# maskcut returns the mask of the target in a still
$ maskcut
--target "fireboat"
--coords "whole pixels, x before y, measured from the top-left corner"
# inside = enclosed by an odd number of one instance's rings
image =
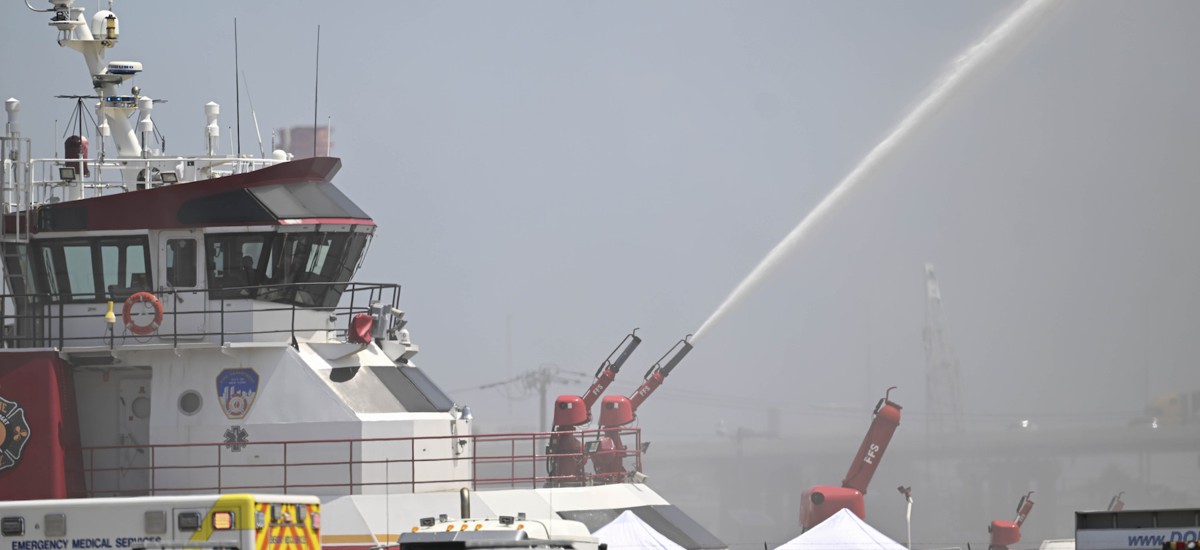
[[[263,159],[221,153],[217,103],[206,104],[207,151],[195,156],[168,156],[157,146],[153,98],[131,82],[143,69],[137,61],[105,61],[123,30],[111,5],[89,16],[71,0],[51,0],[44,11],[60,45],[83,55],[93,93],[78,99],[94,108],[93,124],[68,138],[63,158],[34,158],[30,139],[21,136],[20,100],[5,101],[7,120],[0,144],[3,215],[0,240],[5,289],[0,304],[0,499],[9,500],[258,492],[318,495],[322,501],[324,546],[347,550],[389,544],[421,518],[459,510],[459,490],[467,488],[477,515],[522,514],[580,520],[593,531],[628,509],[687,549],[727,546],[644,483],[641,430],[627,426],[630,408],[618,398],[608,410],[626,415],[595,430],[584,429],[590,411],[546,433],[474,434],[472,413],[443,392],[413,360],[420,349],[409,336],[398,284],[354,280],[378,227],[372,218],[331,183],[342,162],[330,157],[295,159],[280,150]],[[678,359],[654,373],[658,384]],[[603,458],[588,468],[592,452]]]

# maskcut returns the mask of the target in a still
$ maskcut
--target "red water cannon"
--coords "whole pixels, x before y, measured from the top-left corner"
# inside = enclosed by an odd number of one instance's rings
[[[665,379],[682,360],[693,348],[693,345],[688,341],[692,334],[688,334],[678,342],[645,372],[643,384],[629,397],[635,411],[658,387],[662,385]],[[668,356],[672,356],[664,366],[663,362]]]
[[[547,450],[547,470],[551,485],[583,484],[587,458],[583,444],[575,433],[577,427],[591,422],[591,407],[613,381],[623,365],[641,342],[634,328],[609,355],[596,371],[593,382],[584,395],[560,395],[555,401],[553,419],[553,430]]]
[[[896,387],[889,387],[874,409],[872,423],[840,487],[828,486],[813,486],[802,493],[800,523],[804,530],[811,529],[842,509],[848,509],[862,519],[866,518],[865,506],[863,497],[900,421],[902,407],[889,399],[890,393]]]
[[[679,341],[648,369],[641,386],[629,397],[618,395],[605,396],[602,401],[599,423],[599,428],[606,431],[600,438],[596,453],[593,454],[593,462],[597,476],[597,481],[604,483],[621,481],[627,474],[624,464],[627,448],[621,439],[619,427],[632,423],[636,418],[637,408],[663,383],[665,379],[691,350],[694,346],[688,341],[690,334]]]
[[[694,346],[687,340],[691,337],[690,333],[678,342],[647,370],[642,385],[629,397],[614,395],[603,397],[599,425],[600,429],[619,427],[633,422],[636,417],[636,410],[656,389],[662,385],[665,379],[691,350]]]
[[[593,382],[583,397],[586,405],[590,409],[595,402],[600,399],[603,393],[614,380],[623,365],[641,343],[641,338],[636,336],[636,327],[609,355],[596,371]]]
[[[1020,528],[1033,508],[1034,502],[1030,498],[1034,491],[1031,491],[1021,498],[1017,508],[1017,515],[1014,521],[998,520],[992,521],[988,529],[990,537],[989,550],[1007,550],[1009,546],[1018,543],[1020,539]]]
[[[591,408],[613,381],[623,365],[641,343],[641,338],[637,336],[635,327],[609,355],[595,372],[593,383],[582,396],[568,395],[560,395],[555,402],[553,422],[555,432],[570,427],[579,426],[591,422]]]

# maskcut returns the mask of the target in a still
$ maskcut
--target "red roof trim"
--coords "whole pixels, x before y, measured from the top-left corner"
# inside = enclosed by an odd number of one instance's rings
[[[341,159],[328,157],[317,157],[286,162],[246,173],[198,181],[48,205],[43,209],[50,210],[83,209],[86,226],[66,229],[43,231],[44,234],[62,231],[154,230],[246,225],[284,225],[278,222],[265,224],[261,222],[194,225],[180,223],[178,216],[179,208],[188,201],[237,190],[273,185],[313,182],[330,182],[341,167]],[[301,223],[336,223],[362,225],[375,225],[371,219],[313,219]],[[4,222],[10,227],[15,227],[15,215],[7,215]]]

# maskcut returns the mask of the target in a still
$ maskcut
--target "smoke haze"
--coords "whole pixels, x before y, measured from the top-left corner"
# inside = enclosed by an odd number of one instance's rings
[[[221,103],[224,141],[234,121],[232,19],[238,17],[241,58],[263,129],[311,123],[314,34],[322,26],[320,122],[332,121],[334,153],[345,163],[335,182],[381,225],[359,279],[400,283],[419,364],[458,402],[470,405],[484,431],[536,428],[539,397],[521,388],[475,389],[548,363],[588,374],[633,326],[646,341],[610,390],[628,393],[654,359],[711,315],[713,306],[879,142],[966,47],[1018,8],[1019,2],[846,3],[840,2],[385,3],[371,4],[207,2],[169,3],[128,0],[114,6],[128,30],[108,59],[142,61],[147,71],[135,80],[150,97],[169,99],[153,113],[174,154],[202,149],[205,101]],[[914,485],[914,538],[925,543],[981,543],[990,519],[1009,519],[1021,494],[1038,490],[1022,547],[1071,536],[1072,510],[1103,507],[1121,489],[1130,507],[1200,506],[1196,456],[1166,440],[1197,441],[1195,426],[1163,426],[1162,438],[1143,438],[1147,405],[1172,392],[1200,390],[1200,291],[1200,215],[1200,74],[1195,70],[1200,3],[1070,2],[1050,12],[1015,49],[965,85],[891,158],[705,338],[639,412],[639,425],[654,444],[647,460],[651,485],[732,543],[756,548],[797,535],[798,493],[811,484],[838,484],[886,386],[906,415],[867,498],[869,522],[902,541],[904,504],[891,487]],[[22,100],[22,124],[37,156],[51,156],[73,104],[50,96],[90,92],[79,56],[56,47],[46,19],[13,0],[0,7],[0,51],[7,52],[0,94]],[[945,443],[925,439],[924,263],[938,269],[948,340],[960,362],[966,436]],[[779,437],[761,437],[771,408],[779,410]],[[243,148],[253,134],[243,99]],[[582,383],[552,388],[552,394],[582,392]],[[1105,443],[1085,450],[1079,439]]]

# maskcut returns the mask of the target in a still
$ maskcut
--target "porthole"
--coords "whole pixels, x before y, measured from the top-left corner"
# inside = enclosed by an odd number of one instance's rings
[[[181,394],[178,402],[179,410],[186,415],[194,415],[199,411],[202,405],[202,399],[200,394],[194,390],[188,390]]]
[[[134,416],[144,421],[150,417],[151,407],[151,403],[149,398],[143,396],[139,396],[132,401],[131,410]]]

